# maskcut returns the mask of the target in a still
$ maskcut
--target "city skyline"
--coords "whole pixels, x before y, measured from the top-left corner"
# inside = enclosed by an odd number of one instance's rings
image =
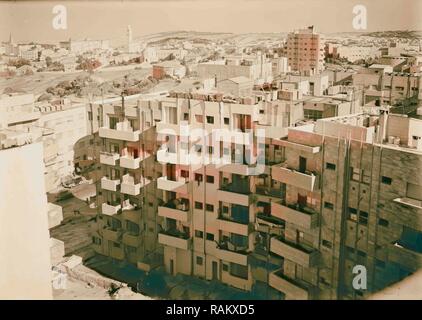
[[[0,38],[6,41],[11,32],[16,42],[55,42],[69,39],[108,38],[117,44],[124,39],[127,24],[132,26],[135,38],[150,34],[165,32],[188,31],[244,34],[249,33],[283,33],[314,24],[319,32],[329,34],[334,32],[368,32],[398,30],[422,30],[422,24],[417,18],[415,7],[422,7],[422,3],[414,0],[406,0],[399,3],[392,1],[387,2],[378,0],[357,2],[349,0],[344,1],[324,0],[311,1],[307,0],[294,1],[288,0],[279,1],[267,0],[236,0],[231,2],[202,0],[191,1],[177,0],[163,0],[159,1],[107,1],[103,2],[93,1],[88,2],[72,1],[64,3],[67,9],[67,22],[68,26],[66,30],[54,30],[52,26],[53,13],[51,8],[62,3],[45,1],[0,2],[0,25],[9,26],[0,28]],[[354,30],[352,24],[353,16],[353,7],[358,4],[366,5],[368,17],[367,30]],[[80,21],[90,21],[89,29]],[[102,18],[89,20],[92,14]],[[191,19],[181,19],[187,13]],[[382,3],[382,15],[378,9]],[[325,19],[327,13],[332,19]],[[306,6],[307,10],[302,9]]]

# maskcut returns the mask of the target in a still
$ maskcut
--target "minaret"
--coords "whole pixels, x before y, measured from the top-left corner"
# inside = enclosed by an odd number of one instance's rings
[[[13,39],[12,34],[10,31],[9,40],[9,44],[14,44],[14,40]]]
[[[129,24],[127,27],[127,44],[128,52],[131,52],[132,48],[132,32],[131,27]]]

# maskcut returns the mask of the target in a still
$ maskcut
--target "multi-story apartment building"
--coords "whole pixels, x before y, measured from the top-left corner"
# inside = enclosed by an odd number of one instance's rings
[[[420,140],[422,121],[416,118],[385,113],[380,116],[356,115],[318,120],[316,124],[289,129],[288,138],[273,142],[284,147],[285,162],[272,167],[272,178],[282,183],[284,192],[282,201],[271,203],[271,214],[285,221],[285,227],[281,236],[271,238],[270,251],[284,258],[280,268],[271,274],[269,284],[285,294],[285,298],[320,299],[349,299],[365,297],[369,293],[380,289],[398,280],[421,267],[422,249],[420,245],[421,229],[420,215],[422,195],[422,181],[420,176],[422,153]],[[367,273],[367,290],[353,288],[354,270],[355,265],[364,266]]]
[[[297,71],[304,74],[323,72],[324,64],[324,46],[319,34],[315,32],[314,27],[310,25],[310,27],[293,32],[288,35],[286,46],[288,61],[290,67],[292,71]]]
[[[248,98],[230,99],[218,93],[201,92],[131,97],[99,105],[99,111],[102,121],[99,133],[102,149],[100,160],[103,174],[98,191],[98,228],[94,233],[94,247],[98,253],[130,262],[145,270],[162,265],[170,275],[182,274],[216,281],[269,298],[302,299],[350,299],[363,297],[396,281],[420,267],[421,249],[416,240],[420,235],[421,185],[419,172],[422,157],[420,131],[422,122],[416,115],[408,117],[388,113],[344,115],[294,127],[303,117],[303,103],[288,91],[267,89]],[[354,265],[365,265],[368,275],[367,291],[352,288]]]
[[[193,94],[174,93],[170,96],[129,102],[125,101],[101,105],[104,122],[99,132],[103,148],[101,159],[104,176],[99,187],[100,200],[98,206],[101,213],[97,230],[94,234],[94,246],[97,252],[117,259],[129,261],[148,271],[154,264],[164,264],[168,273],[193,275],[207,279],[215,279],[238,288],[250,291],[254,283],[247,255],[254,247],[254,227],[257,211],[262,209],[255,196],[256,189],[266,198],[263,186],[256,186],[258,173],[265,174],[269,163],[281,158],[280,152],[268,144],[272,136],[279,138],[286,134],[287,127],[302,118],[303,112],[296,111],[302,107],[293,101],[277,100],[277,91],[268,91],[249,99],[225,100],[221,94],[212,95],[198,92]],[[262,164],[258,166],[248,164],[250,154],[258,151],[252,147],[255,136],[250,132],[259,132]],[[212,161],[215,154],[221,154],[228,162],[219,164]],[[218,136],[216,141],[209,138]]]
[[[363,93],[364,97],[364,104],[369,105],[374,105],[378,106],[385,105],[396,105],[400,104],[405,106],[416,105],[422,98],[422,78],[420,73],[399,73],[393,72],[393,67],[388,65],[381,65],[377,64],[364,69],[353,75],[353,85],[362,87],[364,89]]]
[[[142,101],[133,98],[129,99],[121,98],[119,103],[112,99],[95,105],[92,109],[100,118],[99,128],[98,132],[101,150],[99,159],[101,164],[102,177],[97,183],[97,204],[101,214],[98,219],[98,227],[93,236],[94,248],[98,253],[137,264],[139,268],[147,270],[158,263],[157,257],[161,256],[157,240],[158,227],[156,183],[160,166],[155,161],[156,146],[157,140],[155,134],[155,122],[160,119],[157,102],[144,97]]]

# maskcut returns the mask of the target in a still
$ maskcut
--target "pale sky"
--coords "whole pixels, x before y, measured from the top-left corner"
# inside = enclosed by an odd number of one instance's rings
[[[158,32],[180,30],[244,33],[287,32],[309,25],[315,25],[318,31],[322,33],[353,31],[352,22],[354,15],[352,10],[355,5],[362,4],[367,7],[368,17],[368,31],[395,30],[422,30],[422,0],[211,0],[152,0],[130,1],[4,1],[0,2],[0,40],[7,40],[11,31],[16,42],[34,41],[55,42],[68,39],[105,38],[120,42],[124,37],[127,25],[131,25],[134,37]],[[53,13],[52,8],[57,4],[64,4],[67,8],[68,30],[54,30],[52,26]]]

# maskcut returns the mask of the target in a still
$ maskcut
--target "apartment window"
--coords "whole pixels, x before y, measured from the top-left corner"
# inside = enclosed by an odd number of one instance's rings
[[[229,118],[225,117],[224,119],[224,123],[225,125],[229,125],[230,121]]]
[[[214,117],[212,116],[207,116],[206,119],[207,119],[207,123],[210,124],[214,124]]]
[[[326,169],[331,170],[336,170],[336,165],[332,163],[328,163],[327,161],[326,165]]]
[[[349,219],[356,222],[357,220],[357,210],[354,208],[349,207],[348,210]]]
[[[91,121],[93,120],[93,116],[91,111],[89,111],[88,114],[88,120]]]
[[[226,272],[230,269],[229,268],[228,264],[223,263],[222,267],[223,271],[227,271]]]
[[[117,123],[118,123],[118,119],[115,117],[110,117],[109,119],[110,129],[116,129]]]
[[[211,146],[208,147],[208,152],[209,154],[213,154],[214,152],[214,148]]]
[[[380,226],[387,227],[389,226],[389,221],[385,219],[379,218],[378,223]]]
[[[359,218],[359,223],[363,225],[367,225],[368,221],[368,213],[363,211],[360,211]]]
[[[199,256],[197,256],[196,259],[196,264],[202,266],[203,264],[203,258]]]
[[[116,242],[113,242],[113,247],[117,248],[121,248],[121,244]]]
[[[203,231],[197,230],[195,230],[195,237],[200,238],[202,239],[203,237]]]
[[[244,266],[239,264],[234,263],[230,263],[230,274],[239,278],[246,279],[247,281],[248,277],[248,266]]]
[[[214,241],[214,234],[210,233],[206,233],[206,240],[210,241]]]
[[[184,113],[183,115],[183,119],[184,121],[188,121],[189,119],[189,113]]]
[[[322,241],[322,245],[327,248],[332,248],[332,242],[323,239]]]
[[[324,208],[326,208],[332,210],[334,209],[334,205],[332,203],[328,202],[324,202]]]
[[[229,212],[229,207],[227,206],[223,206],[222,211],[225,215],[226,214]]]
[[[101,243],[102,243],[100,238],[94,237],[92,237],[92,239],[93,243],[97,245],[101,245]]]
[[[199,202],[196,201],[195,204],[195,209],[197,209],[202,210],[203,208],[203,203]]]
[[[202,182],[203,178],[203,175],[198,173],[195,173],[195,181],[200,182]]]
[[[206,211],[213,212],[214,210],[214,206],[211,204],[206,204]]]
[[[381,181],[383,184],[390,185],[392,184],[392,178],[384,176],[383,175]]]
[[[212,183],[213,185],[214,181],[214,176],[207,175],[206,178],[206,182],[208,183]]]
[[[189,178],[189,171],[185,170],[181,170],[180,174],[181,172],[181,177],[185,178]]]

